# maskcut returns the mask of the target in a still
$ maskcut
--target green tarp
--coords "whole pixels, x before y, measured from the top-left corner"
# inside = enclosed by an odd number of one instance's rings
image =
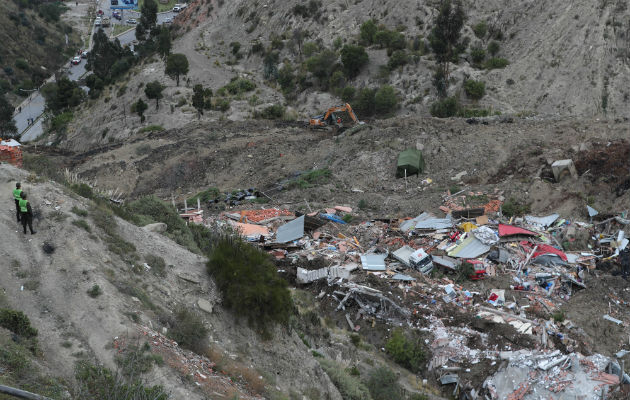
[[[405,176],[405,169],[407,176],[423,172],[424,168],[424,160],[421,151],[414,149],[410,148],[403,151],[399,154],[398,158],[396,175],[397,179]]]

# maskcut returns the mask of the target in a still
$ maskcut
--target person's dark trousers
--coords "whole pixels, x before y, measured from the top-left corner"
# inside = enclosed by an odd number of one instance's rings
[[[15,199],[16,211],[17,218],[17,222],[20,222],[21,218],[21,214],[19,204],[19,200]]]
[[[34,232],[32,225],[32,215],[31,215],[27,213],[21,213],[21,220],[23,227],[23,231],[26,235],[27,223],[31,233],[32,235]]]

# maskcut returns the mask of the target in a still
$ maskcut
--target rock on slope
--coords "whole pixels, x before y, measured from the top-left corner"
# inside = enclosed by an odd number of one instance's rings
[[[23,311],[39,331],[39,339],[43,352],[43,362],[51,374],[71,378],[77,357],[86,357],[92,361],[114,367],[114,351],[111,346],[115,337],[134,336],[140,325],[159,329],[157,313],[169,313],[177,307],[197,308],[198,299],[204,299],[215,305],[212,314],[203,313],[204,322],[209,328],[212,343],[232,354],[252,369],[273,375],[276,387],[284,392],[305,390],[316,386],[326,398],[340,399],[338,392],[297,336],[278,330],[273,340],[264,342],[250,329],[221,307],[215,286],[205,271],[204,258],[186,250],[164,236],[143,229],[112,216],[111,223],[116,223],[119,237],[134,244],[139,258],[149,254],[162,257],[168,265],[165,278],[159,277],[150,272],[134,273],[131,266],[109,250],[103,231],[94,222],[91,202],[54,183],[35,180],[24,171],[5,164],[0,164],[0,189],[8,206],[0,215],[4,232],[0,244],[1,274],[0,286],[12,308]],[[37,235],[24,235],[15,220],[13,204],[8,197],[17,180],[21,180],[36,213],[34,225]],[[165,365],[152,373],[154,382],[164,385],[171,393],[173,398],[202,399],[206,396],[193,383],[182,383],[182,373]],[[91,234],[71,222],[81,218],[71,212],[72,207],[88,211],[87,221]],[[97,283],[104,293],[93,299],[85,292]],[[55,250],[51,254],[43,250],[43,243],[51,244]],[[138,325],[128,317],[131,312],[139,316]],[[72,343],[70,347],[60,345],[65,341]],[[234,393],[243,392],[235,385]]]

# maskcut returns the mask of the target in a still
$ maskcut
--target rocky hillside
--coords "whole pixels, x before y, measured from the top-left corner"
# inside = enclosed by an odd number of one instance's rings
[[[148,385],[161,385],[173,399],[204,399],[209,397],[254,399],[291,393],[304,393],[314,387],[325,399],[340,399],[338,392],[294,331],[276,330],[273,341],[266,340],[223,308],[214,283],[205,271],[204,258],[185,249],[166,237],[131,224],[64,187],[43,180],[3,163],[0,167],[3,192],[8,194],[16,181],[21,181],[35,212],[35,235],[24,235],[16,223],[12,203],[0,216],[5,229],[0,247],[3,278],[0,283],[0,309],[11,309],[23,312],[37,331],[37,345],[21,346],[7,345],[7,352],[0,352],[0,383],[26,388],[58,398],[68,391],[75,398],[95,398],[81,393],[90,385],[74,370],[79,365],[102,365],[124,376],[130,369]],[[180,346],[191,348],[185,338],[191,335],[199,338],[203,351],[196,355],[172,343],[170,337],[184,326],[194,330],[180,337]],[[4,348],[5,338],[12,336],[0,327],[0,340]]]

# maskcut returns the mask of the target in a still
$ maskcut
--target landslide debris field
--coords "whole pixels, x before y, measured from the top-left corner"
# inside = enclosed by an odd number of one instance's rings
[[[227,193],[240,189],[255,188],[269,193],[274,205],[293,204],[297,207],[305,207],[304,199],[316,207],[336,202],[355,206],[363,199],[367,204],[365,216],[403,217],[435,209],[448,189],[469,189],[501,194],[506,198],[515,197],[530,205],[532,212],[559,212],[564,215],[581,215],[587,200],[603,211],[618,211],[628,204],[626,191],[628,163],[627,123],[608,121],[543,120],[500,117],[484,121],[446,120],[427,118],[402,117],[397,119],[370,122],[355,134],[350,131],[333,138],[330,132],[309,129],[299,122],[292,123],[259,121],[211,123],[191,123],[183,128],[137,135],[135,140],[118,142],[105,147],[74,153],[39,146],[29,148],[28,152],[51,154],[58,165],[66,166],[103,189],[117,189],[130,199],[151,193],[170,201],[172,195],[178,201],[211,187]],[[426,166],[425,173],[406,179],[395,179],[397,155],[406,148],[422,149]],[[562,159],[573,159],[581,176],[577,181],[552,183],[551,163]],[[304,181],[299,174],[324,170],[325,176],[313,183]]]
[[[277,234],[256,244],[269,254],[280,276],[289,282],[299,318],[270,342],[255,335],[230,339],[245,326],[234,325],[229,307],[224,309],[211,281],[200,268],[201,259],[168,259],[160,241],[177,246],[164,237],[148,251],[163,256],[175,269],[166,273],[177,285],[166,286],[140,275],[135,280],[151,300],[170,311],[178,305],[200,308],[199,299],[209,299],[214,311],[204,319],[214,343],[255,370],[276,375],[257,386],[243,377],[243,387],[229,389],[248,395],[274,398],[269,390],[275,384],[280,392],[290,387],[310,399],[350,398],[338,371],[346,371],[359,388],[368,385],[380,365],[394,370],[398,388],[390,392],[449,398],[454,391],[463,399],[482,393],[491,398],[535,399],[538,392],[568,399],[582,392],[595,400],[603,388],[619,399],[626,395],[626,377],[620,382],[609,357],[628,347],[630,290],[623,276],[622,257],[613,255],[628,234],[627,216],[629,207],[627,122],[619,121],[536,120],[512,118],[457,120],[404,118],[374,122],[336,137],[295,123],[225,122],[221,126],[192,123],[185,128],[145,134],[136,139],[80,154],[38,146],[26,148],[25,166],[38,174],[68,179],[56,173],[66,166],[79,175],[71,179],[87,183],[100,193],[116,190],[129,203],[153,193],[182,207],[184,198],[196,207],[195,194],[200,193],[204,223],[214,229],[234,218],[242,222],[258,221],[255,229]],[[475,268],[461,264],[455,272],[435,264],[432,274],[424,274],[404,265],[392,253],[406,246],[449,258],[464,239],[474,241],[476,236],[455,217],[446,230],[427,228],[403,231],[404,221],[426,211],[441,219],[449,212],[481,207],[490,220],[469,222],[484,224],[496,235],[498,224],[511,224],[534,232],[515,241],[492,242],[486,251],[470,256],[481,261],[486,275],[480,280],[470,280]],[[131,305],[139,320],[92,335],[90,325],[80,327],[96,358],[111,363],[111,354],[101,348],[124,330],[170,326],[138,295],[121,299],[120,310]],[[89,256],[95,266],[75,284],[89,289],[93,281],[111,282],[113,292],[138,293],[116,286],[120,274],[133,274],[136,263],[123,255]],[[280,226],[300,213],[312,213],[321,227],[304,229],[304,237],[274,245]],[[395,179],[397,155],[406,148],[422,149],[426,167],[420,175]],[[58,244],[56,225],[48,221],[33,240],[40,244],[47,239],[56,242],[57,254],[66,254],[68,246]],[[557,183],[550,164],[561,159],[573,159],[578,176],[567,174]],[[361,255],[388,253],[385,270],[363,270]],[[256,209],[285,208],[289,217],[266,222],[253,218]],[[304,283],[299,275],[337,266],[335,278]],[[557,219],[542,227],[512,216],[560,214]],[[11,302],[21,296],[18,271],[7,292]],[[57,274],[53,256],[38,255],[48,274]],[[251,200],[235,200],[235,192],[255,187]],[[26,309],[29,315],[40,313],[36,296]],[[311,362],[313,376],[302,378],[305,358]],[[317,212],[329,214],[347,224],[317,218]],[[591,223],[586,210],[587,204],[600,212]],[[185,373],[173,363],[167,363],[174,377]],[[73,244],[72,260],[82,260],[81,251]],[[192,390],[165,380],[170,390]],[[250,209],[249,219],[228,215]],[[58,294],[36,289],[32,293],[45,297]],[[182,278],[180,272],[197,271],[193,279]],[[34,196],[49,200],[43,187]],[[209,355],[210,362],[220,371],[223,366]],[[144,239],[133,239],[143,253]],[[63,210],[74,204],[56,200]],[[28,260],[29,249],[24,249],[20,260]],[[455,231],[464,236],[448,239]],[[53,217],[45,214],[39,225]],[[81,310],[91,306],[76,302]],[[514,369],[529,372],[521,377]],[[129,230],[128,240],[138,234]]]

